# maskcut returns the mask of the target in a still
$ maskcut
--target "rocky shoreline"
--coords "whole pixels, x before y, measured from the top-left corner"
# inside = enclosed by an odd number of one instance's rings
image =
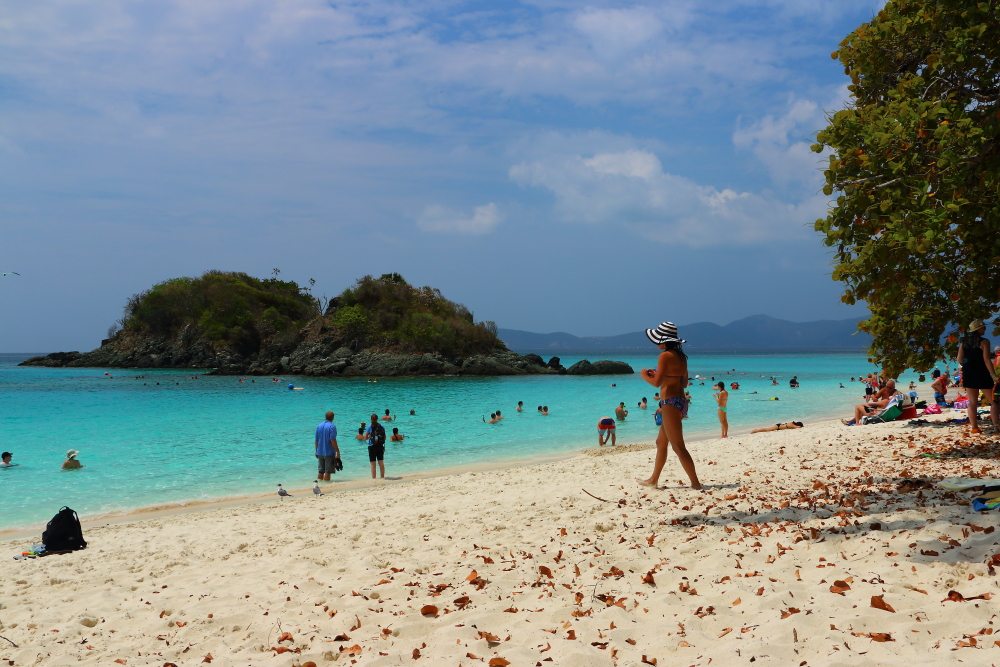
[[[102,347],[90,352],[60,352],[28,359],[21,366],[65,367],[211,369],[210,374],[268,376],[288,374],[329,377],[387,377],[444,375],[449,376],[500,376],[534,374],[585,375],[631,374],[635,371],[626,362],[605,360],[577,362],[569,368],[562,366],[558,357],[553,357],[547,362],[536,354],[523,355],[507,350],[465,357],[450,357],[434,354],[405,354],[369,349],[354,351],[348,347],[334,346],[322,340],[283,346],[275,344],[265,345],[259,353],[244,357],[229,348],[218,349],[201,339],[186,340],[183,330],[176,339],[107,341]]]

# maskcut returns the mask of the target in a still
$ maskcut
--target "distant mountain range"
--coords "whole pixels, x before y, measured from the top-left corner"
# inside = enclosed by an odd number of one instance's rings
[[[809,322],[793,322],[764,315],[753,315],[722,326],[708,321],[679,326],[680,336],[686,340],[685,348],[705,352],[723,352],[862,351],[867,349],[871,341],[870,335],[857,332],[858,319],[824,320]],[[580,337],[562,332],[544,334],[501,328],[497,334],[510,349],[519,352],[562,354],[611,352],[652,352],[652,345],[642,331],[606,337]]]

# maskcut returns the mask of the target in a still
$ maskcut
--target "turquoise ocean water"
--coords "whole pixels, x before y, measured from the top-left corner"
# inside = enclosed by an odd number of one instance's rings
[[[334,476],[333,484],[370,477],[365,443],[353,438],[361,421],[388,408],[399,417],[393,424],[407,437],[403,443],[387,443],[386,463],[388,476],[430,472],[446,468],[569,453],[596,446],[596,422],[623,400],[631,414],[617,429],[619,444],[654,440],[653,408],[638,411],[636,404],[644,395],[652,401],[653,389],[636,375],[587,377],[541,376],[494,378],[384,378],[376,382],[284,376],[277,384],[264,377],[241,383],[234,377],[191,376],[191,371],[158,370],[76,369],[21,368],[15,365],[29,355],[0,355],[0,450],[13,451],[16,468],[0,469],[0,529],[43,523],[65,504],[84,514],[125,511],[139,506],[274,491],[278,482],[291,489],[311,486],[315,477],[314,430],[327,410],[335,410],[345,470]],[[790,419],[811,421],[849,414],[864,388],[848,379],[873,370],[863,355],[785,355],[777,356],[691,356],[690,373],[741,383],[741,390],[731,392],[729,415],[731,434]],[[694,400],[685,428],[688,441],[718,435],[718,420],[709,380],[689,388]],[[79,449],[84,470],[60,471],[65,451]],[[655,356],[624,358],[636,369],[655,366]],[[499,408],[506,417],[499,425],[487,425],[480,419]],[[790,390],[787,380],[797,374],[802,387]],[[538,416],[536,406],[549,405],[550,416]],[[526,405],[523,414],[514,410],[519,399]],[[289,381],[306,390],[288,391]],[[776,376],[781,385],[770,386],[771,375]],[[566,367],[578,359],[563,358]]]

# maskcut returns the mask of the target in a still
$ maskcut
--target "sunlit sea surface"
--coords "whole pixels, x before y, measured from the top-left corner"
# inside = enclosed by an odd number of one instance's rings
[[[407,438],[401,443],[386,443],[387,475],[394,476],[571,453],[596,445],[596,423],[623,400],[631,413],[617,428],[618,443],[651,442],[657,433],[653,420],[652,388],[636,375],[577,377],[573,376],[385,378],[374,381],[283,376],[277,384],[270,379],[202,376],[191,380],[192,370],[55,369],[16,367],[27,355],[0,355],[0,450],[13,451],[16,467],[0,470],[0,529],[45,522],[64,504],[84,515],[125,510],[148,505],[274,491],[278,482],[291,489],[311,486],[315,477],[314,430],[327,410],[335,410],[344,467],[332,484],[370,477],[366,443],[353,439],[360,422],[389,408],[399,418],[386,428],[397,427]],[[729,418],[732,435],[770,424],[795,420],[812,421],[847,415],[863,393],[863,386],[848,379],[873,370],[863,355],[785,355],[777,356],[691,356],[689,371],[707,379],[689,389],[694,400],[684,431],[689,442],[717,436],[719,427],[709,377],[740,382],[740,389],[731,393]],[[60,471],[66,449],[78,449],[84,470]],[[655,366],[655,356],[615,357],[627,361],[636,369]],[[481,419],[499,408],[507,419],[489,426]],[[802,387],[791,390],[787,381],[796,374]],[[649,410],[636,409],[643,396],[650,398]],[[537,415],[537,405],[548,405],[550,416]],[[526,405],[523,414],[515,411],[518,400]],[[904,384],[917,377],[911,373],[902,377]],[[567,367],[580,358],[562,358]],[[288,391],[290,381],[304,391]],[[698,462],[698,444],[690,447]]]

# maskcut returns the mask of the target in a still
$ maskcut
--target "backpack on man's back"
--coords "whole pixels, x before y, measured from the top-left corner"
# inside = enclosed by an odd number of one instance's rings
[[[375,446],[384,446],[386,441],[386,433],[384,428],[380,423],[376,422],[371,425],[370,443]]]
[[[47,553],[85,549],[87,544],[82,535],[82,528],[77,513],[64,505],[59,511],[48,523],[42,535],[42,542]]]

